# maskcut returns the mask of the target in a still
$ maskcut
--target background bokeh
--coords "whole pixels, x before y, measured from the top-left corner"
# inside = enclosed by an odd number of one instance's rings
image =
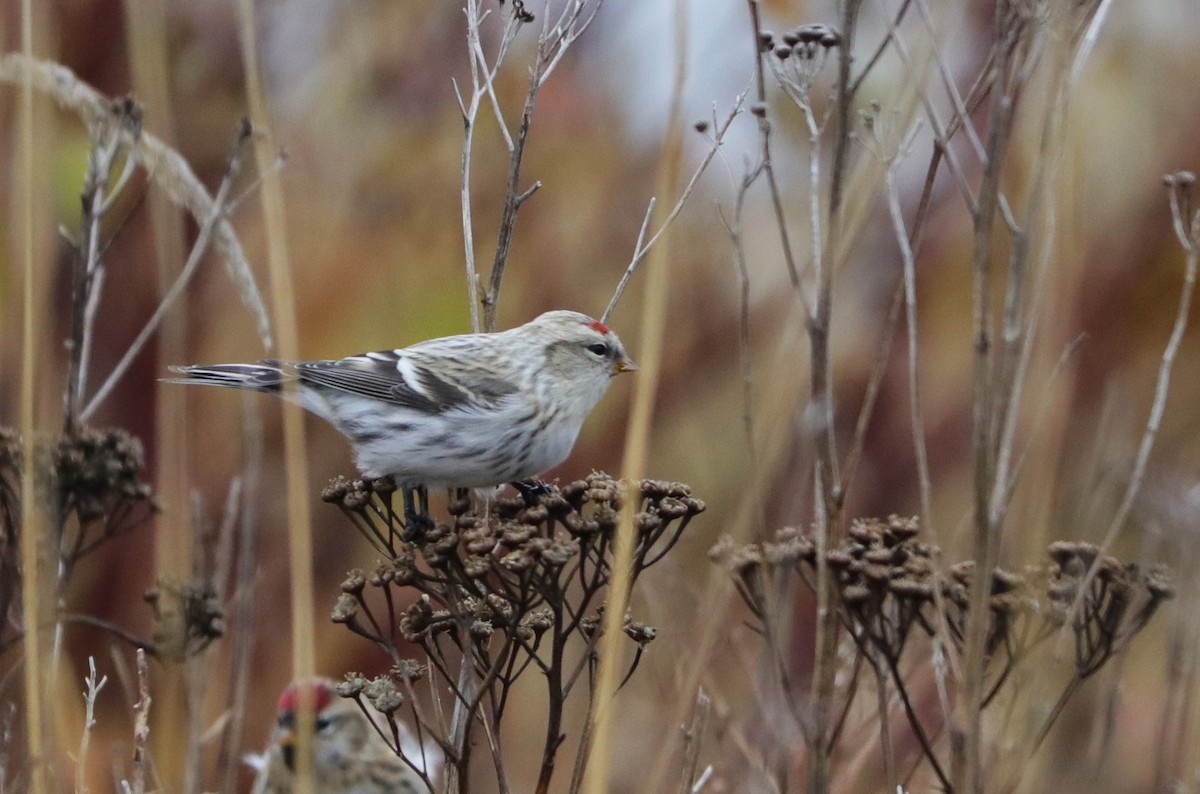
[[[1035,559],[1051,538],[1100,540],[1126,481],[1151,403],[1157,366],[1173,320],[1184,269],[1160,181],[1164,172],[1200,168],[1200,35],[1189,2],[1154,0],[1113,6],[1071,97],[1055,172],[1053,244],[1043,252],[1038,331],[1018,448],[1028,450],[1024,476],[1003,542],[1002,563],[1016,565]],[[639,585],[634,610],[661,631],[642,668],[619,698],[616,786],[634,792],[688,715],[694,647],[706,649],[702,683],[716,698],[715,727],[701,760],[717,767],[716,790],[737,791],[757,735],[757,645],[706,552],[718,537],[810,520],[812,453],[801,432],[808,387],[807,343],[764,191],[752,193],[746,211],[752,363],[751,411],[760,445],[779,447],[754,465],[745,433],[737,271],[725,226],[746,161],[755,156],[755,120],[742,117],[670,232],[668,328],[647,474],[688,483],[710,506],[675,553]],[[260,44],[275,137],[287,154],[282,170],[302,356],[335,357],[470,330],[459,202],[463,127],[451,82],[469,84],[461,4],[439,0],[281,0],[257,4]],[[540,95],[521,181],[543,185],[520,213],[499,308],[499,327],[517,325],[552,307],[601,313],[630,257],[655,180],[671,95],[674,49],[670,1],[609,2]],[[1186,695],[1164,685],[1170,629],[1192,621],[1195,534],[1200,508],[1200,328],[1193,322],[1182,347],[1146,485],[1116,549],[1124,559],[1172,562],[1181,591],[1107,685],[1091,681],[1038,758],[1039,780],[1067,781],[1081,763],[1092,764],[1087,791],[1145,791],[1163,703]],[[970,221],[951,181],[942,177],[918,263],[922,375],[935,500],[933,520],[949,559],[967,554],[970,493]],[[269,734],[275,696],[291,677],[283,466],[278,412],[271,400],[200,389],[186,394],[187,469],[202,524],[219,522],[230,478],[242,468],[245,412],[259,413],[265,433],[248,751]],[[146,116],[145,127],[171,141],[208,185],[220,182],[237,122],[247,111],[235,12],[228,2],[166,3],[168,117]],[[839,441],[848,446],[901,265],[881,186],[857,195],[866,213],[836,279],[833,343]],[[126,427],[144,440],[151,472],[158,462],[152,411],[168,364],[252,360],[267,354],[227,275],[210,256],[177,311],[186,324],[187,362],[160,361],[150,347],[96,417],[96,424]],[[322,673],[382,672],[388,661],[371,645],[323,619],[348,568],[369,566],[373,555],[336,510],[316,498],[328,477],[353,471],[347,445],[331,428],[311,419],[308,440],[318,606],[317,665]],[[60,61],[105,94],[134,94],[127,13],[140,13],[139,2],[75,0],[38,4],[38,56]],[[847,499],[848,516],[917,514],[919,504],[901,331],[891,354],[860,467]],[[689,122],[724,115],[753,75],[746,7],[736,0],[693,0],[689,8],[688,73],[683,102]],[[96,381],[113,366],[158,302],[154,243],[147,209],[127,200],[126,221],[112,243],[93,365]],[[159,526],[120,539],[83,567],[64,600],[146,636],[153,628],[140,594],[154,583],[154,545],[190,543]],[[88,139],[81,125],[40,98],[43,159],[35,164],[57,226],[75,230]],[[619,467],[633,379],[619,379],[586,425],[571,458],[549,476],[569,479]],[[16,424],[20,339],[17,227],[0,222],[0,424]],[[493,252],[507,173],[507,154],[486,112],[475,136],[473,198],[477,258],[485,274]],[[43,247],[39,266],[56,269],[44,332],[45,418],[54,416],[65,372],[69,249],[60,243]],[[802,250],[807,199],[806,132],[796,109],[772,91],[780,181]],[[967,76],[979,66],[991,3],[945,4],[947,62]],[[0,163],[7,218],[15,218],[15,89],[0,85]],[[72,628],[67,635],[68,680],[128,649],[95,631]],[[509,741],[513,790],[528,790],[536,774],[541,732],[534,709],[509,727],[540,738]],[[522,37],[496,80],[509,123],[520,114],[532,38]],[[242,202],[232,219],[265,290],[264,231],[256,195]],[[128,741],[128,700],[116,685],[100,699],[99,747]],[[1036,128],[1019,118],[1007,188],[1019,195],[1038,159]],[[637,360],[644,283],[636,276],[610,321]],[[768,27],[836,19],[830,4],[770,0]],[[859,97],[880,102],[883,128],[906,75],[886,58]],[[227,692],[228,647],[215,645],[202,723],[217,720]],[[913,212],[929,150],[918,146],[900,177],[903,207]],[[1118,687],[1111,745],[1093,735],[1093,715],[1110,687]],[[19,3],[9,1],[0,13],[4,52],[18,48]],[[799,674],[809,658],[806,604],[799,603],[794,654]],[[684,170],[690,172],[708,144],[689,129]],[[863,41],[878,40],[885,15],[869,3]],[[109,786],[106,756],[95,761],[96,791]],[[871,791],[870,782],[846,780],[842,791]],[[873,157],[868,140],[853,149],[859,162]],[[0,702],[20,678],[0,679]],[[1082,336],[1079,348],[1056,370],[1065,349]]]

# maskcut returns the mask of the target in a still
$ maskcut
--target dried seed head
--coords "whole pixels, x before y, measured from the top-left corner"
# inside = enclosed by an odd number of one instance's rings
[[[351,622],[355,617],[360,605],[358,600],[351,595],[342,592],[338,597],[334,607],[331,613],[331,619],[333,623],[345,624]]]
[[[353,569],[341,583],[340,588],[343,593],[358,595],[362,593],[367,583],[365,572],[359,569]]]
[[[637,621],[629,621],[623,628],[624,633],[641,646],[647,645],[657,637],[657,628]]]
[[[374,708],[383,714],[390,715],[399,709],[404,702],[404,698],[391,678],[385,675],[371,680],[364,688],[362,693]]]
[[[865,603],[872,599],[872,595],[870,589],[864,585],[858,584],[853,584],[842,589],[842,598],[845,603],[852,605],[856,605]]]
[[[1184,170],[1165,175],[1163,178],[1163,184],[1168,187],[1189,187],[1195,183],[1196,178],[1195,174],[1189,171]]]
[[[62,436],[50,454],[51,479],[61,504],[74,509],[81,523],[97,520],[113,512],[118,506],[132,502],[144,502],[155,510],[149,485],[139,480],[144,464],[144,452],[140,441],[121,429],[99,429],[83,427],[69,435]]]
[[[415,682],[424,678],[427,672],[426,666],[414,659],[402,659],[390,669],[389,675],[397,681],[404,681]]]
[[[369,683],[368,679],[360,673],[354,672],[345,674],[345,680],[339,683],[335,686],[335,690],[340,697],[349,699],[356,698],[360,695]]]
[[[474,555],[468,555],[463,561],[463,567],[465,575],[473,579],[478,579],[484,577],[491,569],[491,557]]]

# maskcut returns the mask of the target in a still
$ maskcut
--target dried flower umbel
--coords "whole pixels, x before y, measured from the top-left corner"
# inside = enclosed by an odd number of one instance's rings
[[[97,429],[77,424],[47,444],[39,446],[35,453],[35,482],[39,504],[46,506],[56,543],[56,590],[64,591],[78,562],[111,540],[144,524],[158,510],[149,485],[141,479],[145,459],[140,441],[120,429]],[[20,583],[19,550],[21,445],[19,435],[10,429],[0,428],[0,619],[16,606]],[[117,627],[92,617],[63,613],[63,619],[85,621],[128,639],[132,639]],[[0,631],[0,653],[12,646],[15,639]],[[4,620],[4,627],[20,626],[21,620]],[[136,642],[152,649],[149,643]]]
[[[40,450],[39,472],[46,494],[45,503],[53,506],[52,515],[59,529],[59,555],[67,576],[76,563],[111,538],[124,534],[141,525],[158,510],[149,485],[140,479],[144,465],[144,452],[140,441],[123,430],[80,427],[58,438],[51,448]]]
[[[207,586],[183,585],[167,580],[160,580],[156,587],[147,592],[144,597],[153,610],[155,618],[154,645],[149,648],[157,657],[174,661],[181,661],[200,652],[224,634],[224,616],[220,602],[214,590]]]
[[[440,744],[448,762],[465,774],[476,724],[483,719],[488,737],[497,737],[513,684],[527,671],[536,669],[547,684],[547,728],[538,792],[549,787],[561,736],[564,702],[582,680],[590,694],[604,593],[608,583],[621,508],[629,498],[636,500],[634,579],[672,549],[693,517],[706,508],[684,484],[647,480],[628,485],[596,472],[585,480],[532,490],[521,497],[498,499],[480,514],[462,494],[449,503],[450,523],[439,522],[416,538],[408,539],[402,517],[392,506],[393,488],[389,482],[336,479],[325,491],[322,498],[339,506],[382,557],[372,571],[352,571],[344,581],[331,618],[376,644],[394,659],[392,677],[408,695],[412,721]],[[423,714],[413,684],[428,681],[431,692],[449,690],[468,719],[446,730]],[[623,633],[634,642],[627,676],[632,674],[657,629],[626,617]],[[429,668],[404,656],[406,644],[422,648]],[[499,745],[489,739],[489,747],[498,759]]]
[[[1075,638],[1075,674],[1035,741],[1039,743],[1077,683],[1092,674],[1129,643],[1173,590],[1165,570],[1121,563],[1090,544],[1057,542],[1048,549],[1052,564],[1029,567],[1020,574],[997,568],[992,571],[986,646],[990,674],[983,705],[991,704],[1018,665],[1029,658],[1032,648],[1067,625]],[[866,664],[896,689],[916,739],[944,787],[950,784],[934,748],[930,732],[913,706],[900,662],[915,628],[920,635],[943,638],[961,652],[964,641],[974,561],[965,561],[940,572],[937,548],[919,541],[917,519],[894,517],[853,521],[842,544],[826,552],[825,561],[833,578],[841,624]],[[710,550],[710,557],[729,571],[738,592],[755,617],[764,635],[770,637],[772,614],[770,594],[779,592],[793,574],[814,592],[818,561],[815,538],[790,526],[778,531],[771,541],[742,545],[725,538]]]

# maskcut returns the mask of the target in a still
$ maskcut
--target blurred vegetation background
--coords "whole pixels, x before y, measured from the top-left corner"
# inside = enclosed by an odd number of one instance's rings
[[[700,757],[717,768],[713,791],[740,791],[737,769],[755,764],[757,645],[708,550],[725,532],[749,539],[764,529],[810,521],[812,449],[803,440],[809,350],[764,191],[751,195],[745,214],[757,469],[745,435],[737,270],[725,226],[745,160],[757,150],[755,120],[745,114],[672,229],[666,344],[647,475],[686,482],[709,506],[671,557],[638,585],[633,608],[661,631],[640,672],[620,695],[614,790],[635,791],[689,715],[695,649],[706,653],[699,682],[715,699],[713,732]],[[1070,100],[1054,208],[1056,240],[1041,288],[1040,324],[1018,448],[1030,443],[1025,474],[1003,540],[1001,563],[1014,566],[1037,559],[1051,539],[1100,540],[1127,480],[1178,299],[1184,258],[1171,230],[1162,174],[1200,166],[1200,32],[1185,1],[1114,4]],[[459,201],[463,127],[451,80],[469,85],[462,7],[446,0],[258,3],[260,46],[275,137],[287,153],[282,171],[303,358],[337,357],[470,330]],[[671,88],[673,45],[669,0],[610,1],[541,93],[521,180],[543,184],[519,215],[499,308],[499,327],[517,325],[552,307],[600,314],[629,260],[655,180]],[[1116,548],[1122,559],[1171,562],[1181,591],[1109,681],[1088,683],[1043,749],[1025,791],[1149,791],[1164,705],[1182,697],[1190,706],[1183,727],[1196,728],[1195,676],[1185,692],[1167,686],[1169,664],[1193,668],[1200,474],[1200,323],[1192,322],[1182,347],[1147,482]],[[239,119],[247,113],[235,10],[229,3],[67,0],[35,4],[36,56],[59,61],[108,96],[144,95],[130,67],[138,14],[162,13],[167,106],[147,111],[144,127],[177,147],[212,190],[220,180]],[[185,394],[186,468],[192,503],[164,502],[165,512],[204,515],[192,533],[219,522],[231,476],[243,466],[243,424],[260,414],[264,435],[247,751],[258,749],[269,734],[276,695],[291,678],[283,468],[277,407],[268,399],[199,389]],[[926,425],[940,542],[951,561],[970,554],[970,222],[950,178],[942,174],[917,265]],[[228,278],[211,254],[175,314],[184,325],[185,361],[166,361],[150,346],[92,421],[140,436],[152,472],[160,463],[153,411],[169,364],[254,360],[268,354]],[[848,446],[885,325],[900,261],[882,188],[857,195],[866,214],[835,282],[833,349],[839,441]],[[375,648],[324,619],[347,569],[371,566],[372,552],[318,493],[331,476],[353,472],[348,446],[332,428],[310,419],[308,450],[315,543],[318,672],[336,677],[349,670],[381,673],[389,663]],[[857,477],[847,495],[847,516],[916,515],[919,505],[901,328],[887,366]],[[115,216],[93,361],[97,380],[111,369],[159,301],[158,264],[149,211],[128,197]],[[684,102],[690,122],[723,115],[752,79],[753,55],[745,2],[696,0],[689,4],[688,73]],[[141,594],[155,583],[155,548],[193,542],[162,521],[111,543],[81,568],[63,602],[149,637],[154,623]],[[21,332],[16,200],[16,88],[0,87],[0,163],[7,220],[0,224],[0,424],[16,425]],[[88,138],[83,126],[38,96],[38,220],[76,233]],[[37,266],[53,270],[41,349],[40,418],[60,413],[70,295],[68,246],[43,236]],[[621,377],[589,420],[571,458],[548,476],[575,480],[593,469],[619,472],[632,381]],[[507,176],[507,152],[487,114],[476,134],[472,194],[480,269],[490,265]],[[807,134],[797,110],[772,92],[776,152],[787,212],[799,225],[807,212]],[[992,16],[991,3],[935,4],[947,17],[946,62],[973,75]],[[98,630],[75,626],[66,631],[66,692],[77,690],[91,654],[102,668],[133,650]],[[98,700],[98,748],[129,744],[131,699],[115,685]],[[495,84],[509,119],[516,119],[526,89],[529,37],[519,38]],[[241,204],[231,218],[265,289],[263,225],[257,197]],[[879,101],[881,125],[907,77],[886,57],[859,92],[860,105]],[[767,27],[837,20],[830,3],[768,1]],[[227,699],[229,652],[221,642],[212,648],[202,725],[218,718]],[[638,360],[642,281],[636,276],[610,321]],[[532,786],[541,744],[510,739],[514,791]],[[811,655],[811,604],[795,604],[794,660],[799,676]],[[1038,163],[1038,136],[1019,122],[1009,157],[1017,164]],[[927,150],[900,174],[903,206],[916,207]],[[3,52],[19,50],[19,3],[0,10]],[[863,41],[883,35],[887,13],[868,3]],[[688,130],[685,174],[708,147],[702,135]],[[108,787],[107,752],[93,753],[94,791]],[[1094,716],[1109,707],[1114,741],[1099,737]],[[1184,790],[1195,790],[1200,752],[1190,751]],[[1005,187],[1019,194],[1030,173],[1017,167]],[[20,678],[0,679],[0,700],[8,700]],[[515,713],[509,730],[542,732]],[[836,790],[874,791],[866,776]],[[581,711],[566,728],[577,736]]]

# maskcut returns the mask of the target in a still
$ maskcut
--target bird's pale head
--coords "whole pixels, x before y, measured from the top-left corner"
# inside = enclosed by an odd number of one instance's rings
[[[525,326],[545,347],[547,369],[557,379],[569,382],[592,383],[606,385],[609,379],[619,373],[636,370],[637,366],[626,352],[618,336],[608,326],[586,315],[571,311],[551,311],[540,316]]]

